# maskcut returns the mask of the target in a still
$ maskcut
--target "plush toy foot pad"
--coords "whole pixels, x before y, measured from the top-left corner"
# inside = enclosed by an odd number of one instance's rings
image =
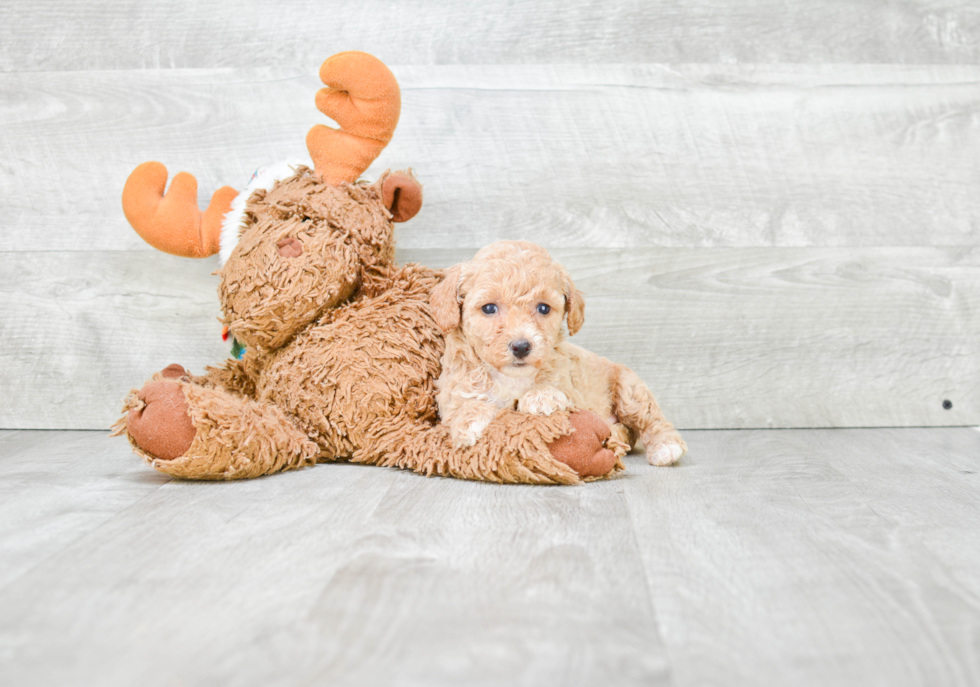
[[[569,419],[573,428],[573,432],[556,440],[548,445],[553,457],[576,471],[581,478],[604,476],[613,469],[617,461],[615,454],[610,450],[603,447],[603,443],[610,437],[610,427],[598,415],[590,411],[578,411],[570,414]]]
[[[180,365],[175,363],[170,365],[169,365],[161,371],[161,377],[169,379],[178,379],[188,375],[187,371]]]
[[[191,445],[196,434],[196,430],[188,414],[188,409],[184,394],[179,384],[168,379],[147,382],[138,393],[138,397],[143,407],[135,408],[128,413],[127,426],[129,434],[141,449],[159,459],[170,460],[182,456]],[[169,373],[177,372],[171,369],[179,366],[170,366],[164,372],[164,377],[169,377]]]

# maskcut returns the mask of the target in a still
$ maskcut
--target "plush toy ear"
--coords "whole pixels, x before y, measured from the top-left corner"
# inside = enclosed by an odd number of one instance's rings
[[[422,186],[415,178],[410,168],[407,172],[395,172],[385,177],[382,182],[382,198],[384,205],[391,211],[393,222],[404,222],[415,216],[422,206]]]
[[[433,317],[436,323],[444,333],[448,333],[456,329],[459,325],[461,317],[460,303],[458,299],[458,290],[461,273],[461,265],[456,265],[446,271],[444,278],[432,291],[430,297],[430,305]]]
[[[584,311],[585,307],[584,298],[582,292],[577,289],[570,277],[566,273],[565,280],[565,309],[569,334],[574,335],[579,331],[584,323]]]

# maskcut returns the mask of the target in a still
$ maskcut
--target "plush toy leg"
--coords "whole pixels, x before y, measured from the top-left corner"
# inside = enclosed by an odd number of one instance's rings
[[[503,410],[488,427],[476,445],[462,449],[455,447],[447,427],[441,424],[433,426],[406,418],[398,422],[398,428],[373,442],[370,448],[356,453],[353,460],[409,469],[429,476],[436,475],[501,483],[574,484],[585,478],[609,475],[624,468],[618,456],[603,447],[591,421],[580,422],[579,414],[574,414],[571,421],[567,413],[556,413],[549,416],[531,415]],[[560,439],[563,447],[556,455],[551,448]],[[603,427],[608,437],[608,427],[594,414],[588,413]]]
[[[122,199],[124,213],[132,226],[143,239],[159,250],[184,257],[206,257],[217,253],[219,249],[222,218],[231,209],[231,203],[238,193],[231,187],[222,187],[215,192],[206,211],[202,213],[197,206],[197,180],[191,175],[182,171],[174,177],[169,190],[164,194],[168,173],[165,166],[158,162],[148,162],[140,165],[131,173],[124,187]]]
[[[162,373],[154,376],[142,389],[132,391],[126,401],[123,418],[117,423],[114,434],[126,433],[136,453],[161,472],[181,478],[227,480],[253,477],[315,464],[320,449],[278,408],[257,402],[221,389],[198,386],[185,377],[168,378]]]
[[[658,466],[668,466],[678,461],[687,451],[687,446],[673,426],[664,416],[654,396],[637,375],[624,367],[619,377],[620,387],[615,411],[621,422],[639,433],[644,445],[648,462]]]

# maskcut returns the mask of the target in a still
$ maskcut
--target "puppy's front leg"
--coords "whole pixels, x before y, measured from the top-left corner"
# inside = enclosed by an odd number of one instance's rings
[[[537,385],[530,388],[518,401],[517,410],[524,413],[540,415],[549,415],[555,412],[572,409],[573,404],[565,394],[554,387],[546,385]]]
[[[498,407],[485,402],[471,399],[464,402],[455,409],[449,417],[442,417],[443,422],[447,423],[455,446],[462,448],[473,446],[478,440],[486,428],[494,419],[499,411]]]

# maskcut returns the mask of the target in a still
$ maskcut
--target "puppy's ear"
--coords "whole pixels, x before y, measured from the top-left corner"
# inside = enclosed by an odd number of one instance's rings
[[[565,273],[565,310],[569,334],[574,335],[579,331],[584,323],[584,312],[585,306],[583,293],[577,289],[570,277]]]
[[[433,317],[436,323],[444,333],[448,333],[459,326],[461,315],[460,304],[458,298],[458,291],[461,275],[461,266],[457,265],[447,269],[443,279],[432,291],[430,295],[430,305]]]

